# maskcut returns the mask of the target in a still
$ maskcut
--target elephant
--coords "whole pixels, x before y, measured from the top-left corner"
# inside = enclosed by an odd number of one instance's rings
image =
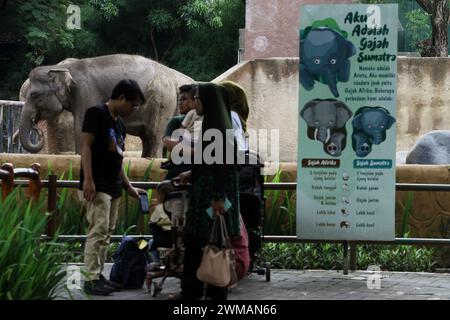
[[[300,42],[300,84],[307,90],[312,90],[316,80],[327,85],[335,97],[339,97],[339,93],[337,87],[337,82],[348,82],[350,75],[350,70],[351,64],[349,58],[356,54],[356,49],[352,42],[348,41],[342,34],[331,28],[323,27],[318,28],[309,28],[307,32],[303,32]]]
[[[450,164],[450,131],[446,130],[435,130],[427,133],[418,138],[418,139],[412,148],[408,153],[406,157],[406,164],[444,164],[446,165]]]
[[[360,131],[367,135],[368,138],[371,143],[377,145],[381,144],[386,138],[386,130],[390,129],[395,122],[395,118],[390,115],[388,111],[384,108],[380,107],[363,107],[358,109],[352,122],[353,127],[355,131]]]
[[[352,139],[352,144],[357,156],[364,157],[368,155],[372,150],[372,144],[378,145],[385,141],[386,137],[386,130],[390,129],[396,120],[389,113],[385,108],[379,107],[363,107],[358,109],[352,121],[353,130]]]
[[[323,143],[325,152],[333,156],[339,156],[345,147],[345,142],[347,134],[345,127],[346,123],[352,115],[352,113],[348,107],[342,102],[334,99],[315,99],[306,103],[304,107],[300,112],[300,116],[304,119],[308,126],[307,133],[308,137],[313,140],[317,140]]]
[[[142,157],[153,157],[162,156],[162,144],[161,137],[164,129],[170,118],[178,113],[177,101],[178,89],[181,85],[195,82],[191,78],[154,61],[138,55],[116,54],[82,59],[68,58],[55,65],[37,67],[30,72],[27,87],[24,93],[25,102],[21,114],[19,126],[19,135],[20,141],[25,150],[32,153],[40,152],[44,143],[44,137],[35,125],[42,120],[52,121],[65,110],[73,114],[73,132],[75,152],[80,154],[80,140],[82,123],[85,111],[90,107],[107,101],[110,97],[113,87],[122,79],[135,79],[143,91],[147,102],[140,107],[124,120],[127,132],[132,135],[139,136],[142,141]],[[37,143],[31,143],[30,134],[34,129],[38,134]]]

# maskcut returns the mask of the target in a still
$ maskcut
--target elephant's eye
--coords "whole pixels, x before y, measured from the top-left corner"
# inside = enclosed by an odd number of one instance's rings
[[[315,60],[314,58],[314,63],[318,65],[318,63],[319,65],[321,61],[319,60],[321,59],[316,58]]]
[[[337,60],[333,58],[333,59],[330,60],[330,63],[334,65],[335,63],[336,65]]]
[[[369,123],[367,126],[368,129],[371,129],[372,127],[371,123],[370,125]]]
[[[381,125],[380,128],[383,129],[385,128],[384,125]]]

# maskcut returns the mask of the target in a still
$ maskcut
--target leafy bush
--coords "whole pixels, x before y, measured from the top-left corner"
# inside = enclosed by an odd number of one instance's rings
[[[60,264],[65,253],[61,246],[53,241],[46,242],[40,239],[47,225],[48,215],[43,213],[44,202],[34,203],[16,200],[24,198],[23,192],[18,189],[0,203],[0,300],[33,299],[54,299],[65,289],[59,285],[65,276]]]
[[[263,257],[270,263],[272,268],[289,269],[315,269],[338,270],[343,268],[343,246],[339,244],[333,244],[327,243],[323,244],[313,243],[296,244],[280,243],[268,243],[263,245]],[[361,245],[357,247],[357,270],[365,270],[371,265],[378,265],[382,270],[411,272],[432,272],[433,257],[434,249],[408,246],[366,245]]]

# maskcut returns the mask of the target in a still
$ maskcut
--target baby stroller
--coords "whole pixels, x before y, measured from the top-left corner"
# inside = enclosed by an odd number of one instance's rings
[[[149,293],[154,297],[163,290],[163,285],[167,277],[174,277],[180,279],[182,275],[184,251],[183,241],[182,237],[183,233],[183,228],[185,224],[185,217],[188,207],[188,185],[179,185],[172,179],[172,184],[175,190],[166,194],[163,204],[164,210],[171,220],[171,231],[172,239],[161,246],[157,247],[161,262],[157,261],[150,262],[147,266],[145,282]],[[158,227],[150,225],[150,228],[155,237],[160,231]],[[161,278],[160,282],[156,282],[157,278]]]
[[[245,164],[238,164],[239,180],[240,202],[240,209],[242,218],[247,229],[249,240],[249,245],[250,263],[249,272],[267,276],[265,281],[270,281],[270,263],[264,261],[261,254],[263,233],[263,227],[265,207],[264,186],[264,176],[260,173],[264,165],[261,162],[258,155],[252,151],[245,152]]]

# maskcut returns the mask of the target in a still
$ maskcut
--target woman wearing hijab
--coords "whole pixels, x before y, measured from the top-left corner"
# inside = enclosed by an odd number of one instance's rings
[[[228,232],[230,237],[240,235],[238,180],[233,137],[227,139],[226,130],[232,130],[231,119],[227,92],[225,88],[219,85],[211,83],[200,83],[194,97],[194,104],[198,114],[203,116],[201,146],[197,146],[197,150],[202,153],[201,161],[195,162],[190,172],[179,175],[182,183],[190,176],[191,185],[189,210],[186,214],[186,222],[184,230],[184,241],[185,249],[183,274],[181,282],[181,292],[171,299],[202,299],[204,292],[204,283],[197,279],[196,272],[201,262],[202,249],[208,242],[214,220],[207,214],[207,210],[210,206],[216,215],[220,214],[224,215]],[[218,130],[222,135],[222,150],[216,150],[216,155],[222,151],[223,161],[219,161],[212,164],[208,161],[205,162],[205,155],[208,156],[209,152],[204,152],[210,141],[203,141],[206,132],[212,129]],[[225,300],[227,296],[227,289],[210,285],[206,285],[206,298],[217,300]],[[225,213],[225,203],[227,199],[232,206]],[[226,155],[227,150],[234,153],[231,157]]]
[[[245,91],[241,86],[236,83],[232,81],[223,81],[218,84],[226,88],[228,94],[231,113],[232,125],[235,132],[235,136],[238,150],[243,152],[248,151],[248,145],[246,137],[247,129],[247,121],[249,114],[249,107],[247,97]]]

